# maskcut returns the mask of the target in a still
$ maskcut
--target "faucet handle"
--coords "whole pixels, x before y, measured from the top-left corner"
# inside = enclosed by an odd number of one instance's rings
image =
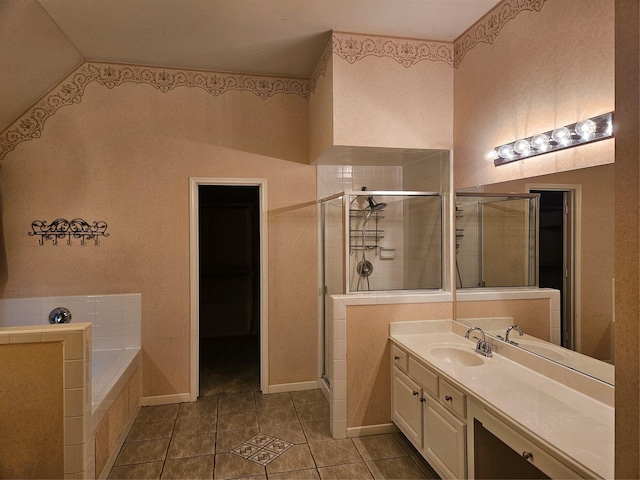
[[[479,339],[477,344],[476,347],[476,351],[484,356],[489,357],[493,356],[492,355],[492,347],[493,345],[489,342],[482,340]]]

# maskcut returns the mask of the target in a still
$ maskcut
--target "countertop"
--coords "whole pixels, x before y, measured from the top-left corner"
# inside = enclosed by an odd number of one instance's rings
[[[603,478],[614,478],[614,408],[587,396],[539,373],[495,353],[480,366],[462,366],[434,356],[429,352],[437,345],[446,343],[459,345],[475,354],[475,342],[449,331],[422,333],[400,333],[391,331],[390,340],[452,380],[478,400],[509,418],[516,424]]]

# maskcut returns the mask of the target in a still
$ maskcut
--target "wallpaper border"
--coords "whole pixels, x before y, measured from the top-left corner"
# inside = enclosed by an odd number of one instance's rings
[[[475,24],[460,36],[454,43],[454,67],[458,68],[466,54],[476,46],[481,43],[493,44],[503,27],[520,13],[524,11],[534,11],[539,12],[547,0],[504,0],[495,7]]]
[[[85,62],[56,86],[46,95],[0,134],[0,161],[21,142],[40,137],[46,121],[61,107],[81,102],[86,86],[95,82],[110,89],[128,83],[148,84],[164,93],[179,87],[198,87],[215,96],[231,91],[243,91],[252,93],[264,100],[278,94],[291,94],[300,96],[303,100],[308,100],[310,93],[308,80],[287,78],[186,70],[92,62]]]

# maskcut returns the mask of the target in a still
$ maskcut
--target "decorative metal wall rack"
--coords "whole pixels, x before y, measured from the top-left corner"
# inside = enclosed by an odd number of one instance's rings
[[[74,219],[70,221],[59,217],[48,225],[46,221],[34,220],[31,225],[32,231],[27,233],[30,236],[39,236],[39,244],[44,245],[44,240],[51,240],[53,245],[57,245],[58,239],[67,238],[67,245],[71,245],[71,239],[80,239],[81,245],[85,245],[85,240],[94,240],[96,246],[99,245],[99,238],[110,236],[106,233],[107,223],[103,221],[95,221],[91,224],[84,220],[79,218]]]

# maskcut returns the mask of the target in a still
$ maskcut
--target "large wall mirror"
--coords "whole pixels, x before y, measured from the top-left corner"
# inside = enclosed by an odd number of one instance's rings
[[[517,330],[512,331],[510,338],[524,348],[609,383],[614,383],[614,273],[614,163],[576,170],[475,187],[460,192],[492,194],[498,198],[505,193],[540,193],[537,247],[537,280],[539,288],[551,288],[560,291],[560,313],[561,333],[560,338],[551,339],[545,330],[522,326],[525,336],[520,336]],[[544,316],[545,309],[541,302],[528,304],[514,301],[511,315],[496,315],[495,325],[485,325],[491,334],[504,336],[512,318],[514,324],[536,322],[536,315]],[[464,271],[464,258],[459,259],[463,268],[458,274],[457,297],[468,291],[490,288],[476,272]],[[497,269],[514,270],[507,257],[493,254],[490,266],[486,265],[483,269],[495,276]],[[488,304],[477,304],[478,317],[491,317]],[[516,208],[505,202],[500,207],[507,206],[515,213]],[[455,228],[464,228],[459,226],[464,217],[460,215]],[[512,290],[534,287],[506,287]],[[458,320],[464,322],[469,320],[458,315]],[[467,308],[465,318],[474,309]],[[463,255],[465,251],[458,248],[458,255]],[[523,258],[529,258],[527,253],[523,251]],[[523,218],[525,210],[520,208]],[[466,310],[458,307],[457,312]]]

